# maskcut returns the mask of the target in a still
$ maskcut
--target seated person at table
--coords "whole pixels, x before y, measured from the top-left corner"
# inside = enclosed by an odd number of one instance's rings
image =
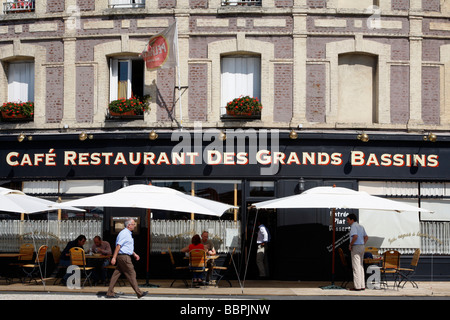
[[[201,235],[201,242],[204,246],[207,255],[211,256],[216,255],[216,251],[214,247],[214,245],[212,241],[208,239],[209,235],[209,231],[203,231]],[[213,272],[214,262],[216,260],[210,259],[207,261],[207,265],[208,271],[207,270],[206,280],[208,284],[211,279],[212,273]]]
[[[93,239],[94,243],[91,249],[93,253],[97,253],[103,255],[111,255],[112,253],[111,247],[108,241],[103,241],[100,236],[95,236]]]
[[[216,255],[216,251],[214,247],[214,245],[212,241],[208,239],[209,235],[208,231],[203,231],[201,237],[201,242],[203,245],[207,254],[208,255],[213,256],[211,255]]]
[[[65,267],[67,267],[71,265],[70,253],[70,249],[76,247],[83,248],[84,245],[86,241],[86,237],[84,235],[80,235],[74,240],[69,242],[61,253],[60,258],[60,266]],[[63,278],[62,282],[65,286],[67,278],[71,275],[69,274],[67,272]]]
[[[110,262],[109,258],[105,259],[90,259],[90,264],[96,268],[95,273],[94,271],[93,278],[95,283],[100,282],[105,282],[106,278],[106,270],[104,267],[109,266]],[[95,236],[93,239],[94,243],[91,249],[91,251],[95,254],[107,255],[111,255],[112,251],[109,242],[102,240],[100,236]]]
[[[204,246],[201,242],[201,237],[197,234],[192,237],[191,244],[188,246],[181,249],[182,252],[189,252],[193,250],[198,249],[205,250]],[[199,272],[193,272],[193,282],[196,283],[201,283],[203,280],[203,273]]]

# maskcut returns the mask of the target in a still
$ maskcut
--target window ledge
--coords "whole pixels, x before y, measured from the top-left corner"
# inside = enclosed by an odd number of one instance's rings
[[[222,121],[248,121],[261,120],[261,115],[253,115],[249,116],[245,115],[222,115],[221,118]]]

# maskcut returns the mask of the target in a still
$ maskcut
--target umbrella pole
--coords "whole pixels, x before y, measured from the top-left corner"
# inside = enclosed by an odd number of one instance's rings
[[[341,287],[336,285],[335,284],[334,282],[335,278],[335,235],[336,231],[335,224],[335,216],[336,210],[334,207],[332,210],[332,268],[331,281],[331,285],[323,287],[320,288],[325,289],[345,289]]]
[[[251,251],[255,230],[256,225],[256,221],[258,216],[259,209],[257,207],[256,212],[252,234],[249,247],[247,259],[245,264],[245,268],[243,280],[241,288],[242,292],[242,295],[244,292],[245,283],[247,272],[248,267]],[[248,231],[248,222],[247,224],[246,228]],[[247,220],[248,221],[248,217]]]
[[[150,212],[151,213],[150,209],[147,209],[147,252],[146,271],[146,283],[142,285],[139,286],[142,287],[151,287],[155,288],[160,287],[159,285],[151,284],[149,282],[149,266],[150,246],[150,242],[151,234],[150,232],[151,222],[150,220],[151,216]]]

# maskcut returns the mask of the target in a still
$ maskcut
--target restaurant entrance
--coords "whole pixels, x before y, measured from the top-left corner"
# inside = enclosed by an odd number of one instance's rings
[[[265,225],[269,233],[269,243],[267,251],[268,266],[269,272],[268,279],[276,279],[276,273],[277,249],[277,216],[275,210],[269,209],[258,210],[251,208],[252,202],[247,202],[247,223],[244,232],[244,263],[247,267],[246,279],[259,279],[259,271],[256,263],[257,247],[258,221]],[[244,273],[245,271],[245,265],[244,267]]]

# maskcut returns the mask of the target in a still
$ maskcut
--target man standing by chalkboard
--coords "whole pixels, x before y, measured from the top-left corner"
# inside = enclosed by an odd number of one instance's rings
[[[355,287],[349,290],[360,291],[365,290],[365,279],[363,263],[363,259],[365,247],[368,237],[365,230],[363,226],[358,224],[357,219],[355,214],[349,214],[346,219],[351,228],[350,229],[350,240],[349,249],[351,253],[351,257],[353,273],[354,286]]]

